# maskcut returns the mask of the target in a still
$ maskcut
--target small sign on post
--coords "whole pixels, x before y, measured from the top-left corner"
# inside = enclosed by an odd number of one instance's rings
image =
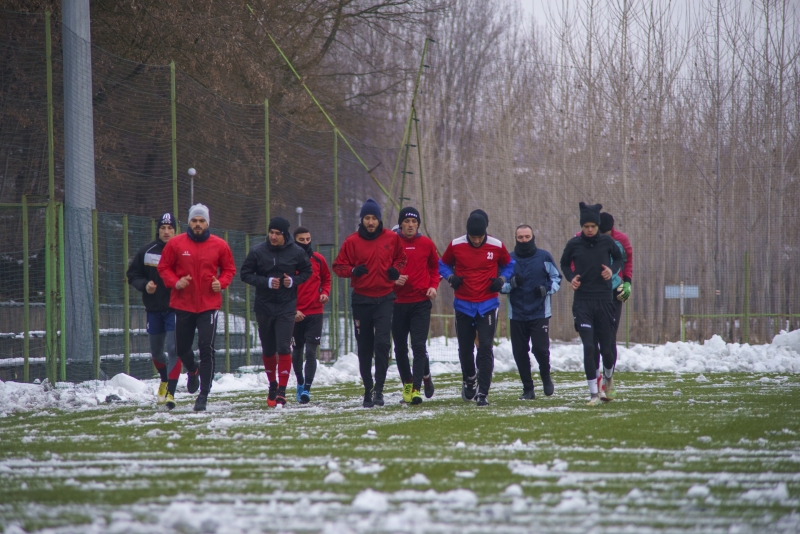
[[[685,341],[685,330],[684,307],[684,299],[693,298],[691,299],[699,298],[699,286],[687,286],[682,282],[677,286],[665,286],[665,299],[680,299],[681,338],[682,343]]]

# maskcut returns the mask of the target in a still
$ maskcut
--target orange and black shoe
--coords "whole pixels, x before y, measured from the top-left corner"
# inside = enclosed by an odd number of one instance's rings
[[[286,403],[286,386],[280,386],[277,388],[276,397],[276,403],[280,405],[285,405]]]
[[[275,407],[277,403],[276,398],[277,400],[277,382],[270,382],[268,394],[267,399],[267,407]]]

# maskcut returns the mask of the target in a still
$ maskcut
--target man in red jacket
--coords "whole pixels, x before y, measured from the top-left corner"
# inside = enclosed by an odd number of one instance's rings
[[[489,219],[476,209],[469,216],[466,226],[467,234],[453,240],[448,246],[439,263],[439,272],[450,284],[454,291],[454,303],[459,354],[463,380],[462,397],[464,401],[476,400],[477,406],[488,406],[487,397],[491,383],[494,363],[493,346],[499,303],[498,292],[513,273],[514,261],[501,241],[486,234]],[[477,332],[478,336],[477,367],[474,352],[474,340]]]
[[[392,337],[394,342],[396,362],[403,384],[403,399],[406,403],[415,404],[423,403],[420,391],[424,381],[425,387],[425,396],[430,399],[435,391],[430,373],[426,344],[430,323],[432,300],[436,298],[440,277],[438,271],[438,254],[433,240],[419,234],[420,218],[419,212],[413,206],[401,209],[398,221],[399,227],[398,231],[407,259],[406,269],[395,283],[395,292],[397,296],[394,305],[392,324]],[[408,339],[410,333],[413,355],[413,376],[408,353]]]
[[[310,231],[306,228],[298,227],[293,234],[296,244],[305,250],[311,262],[312,272],[311,277],[297,287],[297,306],[294,323],[292,362],[297,381],[297,401],[301,404],[310,403],[310,392],[317,366],[317,350],[319,346],[322,332],[324,304],[328,302],[331,288],[331,277],[328,265],[323,255],[313,250]],[[303,364],[303,355],[305,347],[305,368]]]
[[[350,278],[353,291],[351,302],[358,353],[360,372],[365,388],[363,407],[372,408],[375,404],[384,406],[383,389],[388,367],[395,282],[406,265],[406,258],[400,238],[395,233],[383,228],[380,208],[376,201],[370,198],[362,206],[358,230],[346,238],[332,267],[336,275],[343,278]],[[375,375],[374,382],[371,372],[373,353],[375,358]]]
[[[215,369],[214,346],[218,312],[222,302],[220,292],[229,286],[235,274],[236,270],[231,250],[225,241],[209,233],[209,209],[204,204],[196,204],[189,209],[189,229],[187,233],[172,238],[164,247],[158,267],[158,271],[166,287],[172,289],[170,296],[170,307],[176,311],[176,352],[188,373],[187,390],[191,393],[201,390],[195,402],[194,411],[205,411]],[[200,355],[200,366],[195,363],[192,347],[196,330]]]

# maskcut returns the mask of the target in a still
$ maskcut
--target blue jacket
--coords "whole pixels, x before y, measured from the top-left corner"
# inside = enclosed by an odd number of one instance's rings
[[[524,280],[521,287],[512,288],[510,283],[506,283],[501,291],[509,295],[510,310],[509,319],[524,321],[551,317],[551,295],[560,290],[561,276],[550,253],[540,248],[533,255],[522,259],[513,252],[511,254],[515,261],[514,274],[520,274]],[[534,295],[534,291],[537,286],[545,286],[548,290],[548,294],[544,298]]]
[[[620,250],[622,257],[621,261],[614,262],[612,258],[611,263],[612,263],[611,268],[614,273],[612,277],[612,290],[616,290],[623,282],[623,281],[620,275],[624,271],[627,260],[627,256],[623,246],[619,241],[615,240],[614,241]]]

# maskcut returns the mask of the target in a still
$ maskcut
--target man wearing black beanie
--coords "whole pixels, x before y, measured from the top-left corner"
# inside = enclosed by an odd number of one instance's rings
[[[362,206],[358,230],[346,238],[333,264],[333,270],[338,277],[350,279],[353,290],[351,302],[355,333],[358,349],[359,367],[365,390],[363,404],[365,408],[384,405],[383,390],[388,369],[395,282],[399,279],[407,261],[400,238],[396,233],[383,228],[380,208],[376,201],[370,198]],[[372,370],[373,354],[375,359],[375,376],[373,381]]]
[[[129,284],[142,293],[142,299],[147,315],[147,331],[150,343],[152,360],[161,378],[158,394],[158,404],[165,404],[168,411],[176,407],[174,396],[182,367],[176,351],[175,334],[175,312],[170,306],[170,289],[166,287],[157,270],[162,252],[167,242],[175,236],[176,224],[174,216],[170,213],[165,213],[159,218],[156,239],[142,247],[133,258],[126,275]],[[166,346],[167,355],[163,354]]]
[[[252,249],[242,265],[240,278],[243,282],[256,287],[256,296],[254,307],[258,324],[258,332],[262,347],[262,359],[269,384],[267,403],[269,407],[286,404],[286,388],[292,367],[291,340],[294,327],[297,302],[297,287],[311,276],[312,268],[308,257],[304,250],[296,244],[289,233],[290,222],[282,217],[275,217],[269,221],[268,239]]]
[[[621,252],[612,238],[599,232],[601,204],[590,205],[579,202],[580,214],[581,234],[569,240],[565,248],[560,261],[561,271],[575,293],[573,307],[574,325],[582,340],[584,352],[584,367],[591,397],[588,404],[593,407],[600,400],[611,400],[603,392],[613,388],[613,372],[615,364],[614,337],[614,310],[612,299],[611,279],[613,275],[610,265],[614,264],[618,267],[622,258]],[[599,391],[596,378],[595,351],[595,343],[599,343],[603,364],[603,382]]]
[[[451,241],[439,262],[439,274],[450,283],[454,291],[454,304],[460,363],[462,370],[462,400],[467,401],[475,400],[477,406],[489,406],[487,398],[491,384],[494,364],[493,343],[499,305],[498,292],[513,273],[514,261],[501,241],[487,234],[488,217],[476,210],[469,215],[466,226],[467,234]],[[478,336],[478,348],[476,357],[474,343],[476,332]]]
[[[403,386],[403,402],[416,405],[423,402],[420,393],[424,383],[424,393],[427,398],[431,398],[435,392],[431,376],[426,344],[429,331],[432,300],[436,298],[440,277],[438,271],[438,253],[432,240],[418,232],[421,219],[419,212],[414,207],[406,207],[399,212],[397,234],[400,236],[407,259],[407,264],[403,273],[395,283],[395,291],[397,298],[394,303],[392,323],[392,335],[394,342],[396,362]],[[409,359],[408,339],[410,334],[413,356],[413,372]]]

